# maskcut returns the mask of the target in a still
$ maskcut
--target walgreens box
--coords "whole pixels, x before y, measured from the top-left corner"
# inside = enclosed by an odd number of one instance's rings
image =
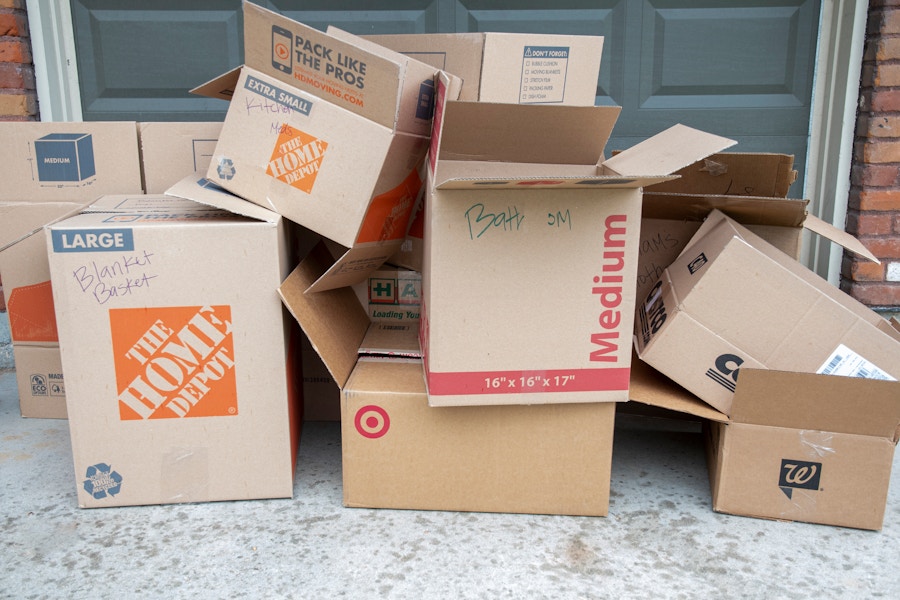
[[[627,401],[631,347],[631,327],[639,237],[642,188],[665,179],[669,173],[734,142],[679,125],[606,161],[603,149],[617,117],[619,108],[498,104],[478,102],[443,101],[439,91],[425,208],[425,242],[421,328],[429,401],[434,406],[485,404],[520,404]]]
[[[599,36],[480,32],[449,34],[405,34],[364,36],[370,40],[461,78],[464,82],[459,100],[526,104],[547,103],[590,106],[595,104],[604,37]]]
[[[890,379],[900,378],[900,335],[884,319],[719,211],[712,212],[683,252],[665,271],[662,277],[637,308],[635,348],[642,359],[726,415],[731,415],[731,405],[740,371],[750,368]]]
[[[16,368],[21,414],[28,417],[65,418],[65,381],[61,370],[46,248],[42,227],[79,209],[100,195],[112,193],[141,193],[140,168],[135,122],[56,123],[46,122],[2,122],[0,126],[0,182],[0,268],[6,295]]]
[[[604,516],[608,513],[611,458],[615,404],[609,403],[557,405],[432,408],[428,405],[421,360],[412,358],[419,353],[415,329],[407,324],[372,324],[352,290],[346,288],[305,295],[304,291],[328,265],[330,257],[318,251],[308,256],[283,284],[279,292],[341,387],[342,455],[344,505],[352,507],[586,515]]]
[[[336,29],[324,33],[246,2],[244,8],[245,67],[195,90],[199,93],[231,99],[229,109],[207,176],[218,185],[250,201],[270,209],[349,249],[314,287],[314,291],[357,283],[395,252],[406,233],[421,181],[418,170],[427,149],[431,121],[434,68]]]
[[[148,194],[161,194],[185,177],[196,172],[205,173],[208,169],[222,126],[222,122],[145,122],[138,124],[138,133],[141,152],[141,161],[144,190]]]
[[[275,289],[290,269],[284,221],[274,213],[260,210],[257,220],[170,196],[107,196],[82,213],[48,227],[47,241],[62,356],[79,507],[88,507],[281,497],[292,496],[299,419],[289,323]]]

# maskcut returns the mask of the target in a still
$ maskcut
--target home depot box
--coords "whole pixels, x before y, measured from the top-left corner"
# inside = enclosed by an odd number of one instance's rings
[[[668,268],[637,310],[635,341],[637,353],[646,362],[727,415],[731,414],[731,404],[740,370],[750,368],[895,379],[900,377],[900,335],[881,317],[720,212],[714,210],[679,257]]]
[[[432,405],[569,403],[626,400],[631,358],[631,328],[641,211],[641,188],[666,178],[666,174],[734,142],[680,125],[604,162],[603,149],[620,109],[616,107],[584,107],[500,104],[451,101],[443,103],[439,92],[425,209],[425,242],[421,328],[429,401]]]
[[[197,172],[207,172],[222,126],[222,122],[138,122],[138,130],[144,191],[148,194],[161,194],[188,175]]]
[[[459,77],[463,80],[459,100],[509,103],[551,103],[590,106],[595,104],[604,37],[599,36],[516,33],[474,32],[447,34],[404,34],[363,36],[377,43]]]
[[[280,497],[291,497],[299,421],[292,354],[289,350],[289,323],[275,289],[289,270],[284,221],[276,214],[260,209],[256,220],[170,196],[106,196],[84,212],[49,226],[47,240],[63,365],[79,507],[87,507]]]
[[[342,388],[341,408],[344,505],[355,507],[593,515],[606,515],[608,510],[611,456],[615,405],[611,403],[557,405],[432,408],[428,405],[421,361],[410,358],[419,352],[415,329],[408,324],[372,324],[351,290],[343,288],[310,295],[303,292],[329,264],[330,258],[319,249],[308,256],[279,288],[283,299]]]
[[[0,147],[0,178],[3,182],[0,192],[0,201],[25,202],[57,201],[62,202],[82,201],[87,202],[105,194],[141,193],[141,181],[136,122],[1,122],[0,137],[5,141]]]
[[[882,528],[895,447],[900,429],[900,383],[813,374],[743,369],[733,400],[731,418],[728,423],[711,422],[706,429],[713,507],[718,512],[782,520],[801,521],[875,530]]]
[[[2,122],[0,126],[0,136],[5,141],[0,148],[0,254],[0,274],[3,278],[11,327],[21,414],[28,417],[65,418],[64,380],[60,367],[46,247],[41,229],[44,225],[75,211],[104,193],[141,193],[140,169],[135,122],[58,123],[44,122]]]
[[[427,149],[431,120],[434,68],[332,27],[326,34],[249,3],[244,3],[245,67],[194,91],[216,97],[229,97],[231,102],[208,174],[209,179],[241,197],[273,210],[349,249],[313,290],[349,285],[361,280],[396,251],[407,231],[411,211],[421,184],[418,169]]]

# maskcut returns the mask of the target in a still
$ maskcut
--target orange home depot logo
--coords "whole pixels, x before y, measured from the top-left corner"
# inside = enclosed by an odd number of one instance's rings
[[[266,170],[267,174],[299,190],[310,193],[314,184],[326,150],[328,146],[326,142],[294,128],[284,125],[281,129],[272,154]]]
[[[120,416],[123,421],[156,418],[202,417],[237,415],[237,405],[231,311],[229,306],[192,306],[188,307],[161,307],[130,309],[111,309],[109,313]]]

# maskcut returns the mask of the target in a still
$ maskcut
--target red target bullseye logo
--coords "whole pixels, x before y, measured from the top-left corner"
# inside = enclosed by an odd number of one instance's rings
[[[357,430],[362,436],[371,439],[379,438],[385,435],[389,429],[390,425],[390,419],[386,411],[381,407],[374,405],[367,405],[359,409],[356,414],[354,422]]]

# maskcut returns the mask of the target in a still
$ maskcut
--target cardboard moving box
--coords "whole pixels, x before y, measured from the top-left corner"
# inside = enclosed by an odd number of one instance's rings
[[[259,209],[257,220],[171,196],[106,196],[83,212],[48,227],[47,240],[67,396],[67,403],[79,507],[89,507],[282,497],[291,497],[300,421],[291,322],[275,291],[291,267],[284,222],[277,214]]]
[[[138,124],[143,182],[146,194],[161,194],[187,176],[196,172],[207,172],[222,126],[222,122],[145,122]]]
[[[200,94],[228,99],[231,103],[206,177],[232,193],[276,212],[349,249],[311,290],[316,291],[357,283],[396,252],[406,234],[414,204],[422,183],[418,172],[428,147],[431,122],[434,68],[337,29],[322,32],[245,1],[244,10],[245,66],[194,90]]]
[[[370,35],[365,38],[461,78],[463,83],[459,99],[465,101],[535,104],[561,104],[591,106],[595,104],[604,37],[599,36],[516,33],[472,32],[471,33]]]
[[[619,108],[496,104],[442,100],[443,80],[438,97],[425,208],[425,246],[421,327],[429,400],[432,406],[627,401],[637,261],[642,188],[667,179],[668,173],[731,145],[735,142],[679,125],[606,161],[603,148],[619,112]]]
[[[0,147],[0,254],[0,273],[4,282],[16,370],[21,414],[26,417],[66,418],[65,380],[61,369],[46,247],[41,227],[78,210],[101,195],[111,193],[141,193],[140,166],[135,122],[56,123],[52,122],[2,122],[0,126],[0,136],[5,141]]]
[[[322,246],[313,251],[284,282],[279,292],[342,390],[341,409],[344,500],[345,506],[431,510],[484,511],[603,516],[608,512],[611,459],[615,405],[611,403],[497,407],[431,408],[428,404],[421,361],[413,358],[419,353],[415,328],[407,324],[371,323],[352,290],[344,288],[306,295],[304,291],[328,265],[330,257]]]
[[[731,414],[731,403],[740,370],[752,368],[891,379],[900,378],[900,335],[883,318],[720,212],[714,210],[679,257],[667,269],[637,310],[635,337],[639,357],[727,415]]]

